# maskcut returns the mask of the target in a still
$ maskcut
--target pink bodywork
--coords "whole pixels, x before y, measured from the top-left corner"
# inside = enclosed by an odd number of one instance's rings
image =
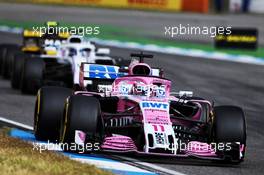
[[[135,76],[131,77],[121,77],[116,79],[113,84],[113,91],[110,96],[119,96],[118,108],[118,112],[122,112],[130,106],[130,107],[143,101],[169,102],[169,100],[176,100],[174,96],[170,96],[171,81],[157,77],[150,77]],[[135,82],[142,82],[146,85],[151,85],[156,83],[160,83],[165,86],[165,95],[163,98],[151,97],[140,96],[134,95],[124,95],[118,91],[119,87],[123,82],[130,83],[134,85]],[[135,144],[132,139],[126,136],[118,135],[113,135],[105,138],[102,145],[101,144],[101,149],[107,151],[130,152],[136,152],[140,154],[145,154],[145,152],[139,152]],[[143,112],[146,116],[144,120],[143,120],[142,116],[134,116],[134,120],[136,118],[140,121],[144,122],[148,123],[153,125],[154,130],[156,131],[160,130],[162,132],[166,132],[164,126],[165,125],[171,124],[171,120],[164,110],[147,110],[143,111],[139,108],[135,108],[133,112]],[[187,149],[181,156],[185,155],[186,156],[191,155],[204,156],[208,157],[216,156],[215,151],[206,149],[209,147],[208,144],[199,142],[190,142],[189,145],[196,145],[198,144],[202,147],[199,149],[195,149],[195,146],[191,146],[191,149]],[[200,110],[193,118],[198,120],[201,114]],[[164,155],[161,153],[150,153],[148,154],[160,155]],[[209,103],[208,101],[201,101],[197,100],[196,103],[202,102]],[[86,95],[94,95],[92,92]]]
[[[148,76],[140,76],[134,75],[132,76],[127,76],[116,78],[112,86],[112,91],[109,95],[108,93],[107,96],[115,96],[119,98],[117,109],[118,112],[124,112],[128,107],[132,107],[139,104],[143,101],[148,102],[169,103],[169,101],[175,101],[179,100],[175,97],[170,95],[171,87],[171,81],[160,77]],[[143,110],[139,107],[132,109],[133,113],[142,113],[138,116],[133,116],[133,119],[137,120],[140,122],[152,125],[155,132],[158,131],[167,133],[166,132],[165,128],[173,123],[172,122],[168,113],[166,110],[152,109],[147,109]],[[134,142],[130,137],[121,135],[112,135],[106,137],[101,146],[102,151],[135,152],[141,154],[149,154],[165,156],[175,156],[175,154],[160,153],[140,152],[137,148]],[[166,94],[162,97],[157,97],[152,94],[145,96],[136,94],[136,95],[129,91],[127,94],[120,92],[120,87],[125,84],[131,87],[135,87],[140,81],[140,85],[146,85],[146,86],[159,84],[163,85]],[[209,148],[209,145],[206,143],[198,142],[189,142],[190,147],[176,156],[183,157],[187,157],[191,155],[207,157],[216,157],[215,151]],[[104,93],[99,93],[83,91],[78,91],[74,94],[81,94],[89,96],[98,95],[102,96],[102,97],[107,95]],[[204,100],[190,100],[198,104],[203,103],[208,103],[211,109],[211,102]],[[130,65],[128,73],[132,75],[132,71],[133,67],[142,63],[135,62]],[[199,120],[201,115],[201,110],[199,110],[193,117],[194,120]],[[178,121],[179,124],[187,124],[182,121]],[[148,65],[144,64],[150,69],[152,69]],[[197,145],[199,145],[199,149],[197,149]],[[81,80],[83,76],[81,73]]]
[[[134,106],[142,101],[169,102],[171,100],[177,100],[175,96],[170,96],[171,81],[157,77],[145,77],[139,76],[125,77],[127,76],[118,78],[114,81],[111,96],[115,96],[119,97],[118,108],[118,112],[122,112],[130,106]],[[165,96],[162,98],[141,96],[137,95],[125,95],[119,92],[118,90],[120,86],[123,82],[134,85],[136,81],[137,82],[142,82],[146,85],[151,85],[159,83],[165,86]],[[108,151],[131,152],[131,151],[136,152],[140,154],[145,154],[145,152],[139,152],[134,142],[130,137],[119,135],[113,135],[105,138],[101,147],[102,150]],[[164,125],[171,124],[171,120],[164,110],[147,110],[143,111],[146,117],[143,121],[142,116],[134,116],[137,120],[148,123],[153,125],[154,130],[157,131],[165,132]],[[208,149],[209,145],[207,143],[195,142],[190,142],[189,145],[192,145],[188,149],[180,154],[180,156],[196,155],[197,156],[212,157],[216,156],[215,151]],[[74,94],[81,94],[90,96],[97,95],[103,96],[106,94],[91,92],[78,91]],[[200,109],[192,118],[199,120],[201,113]],[[205,103],[209,103],[208,101],[200,100],[194,100],[193,102],[199,103],[201,102]],[[142,112],[140,108],[135,108],[133,112]],[[148,153],[155,155],[169,155],[162,153]],[[179,123],[186,124],[180,120]],[[197,145],[200,145],[199,149],[197,149]]]
[[[104,139],[104,143],[101,146],[102,149],[110,149],[115,150],[128,151],[132,151],[130,150],[136,151],[137,149],[137,148],[134,143],[132,139],[130,137],[124,136],[110,136],[112,137],[107,137]]]

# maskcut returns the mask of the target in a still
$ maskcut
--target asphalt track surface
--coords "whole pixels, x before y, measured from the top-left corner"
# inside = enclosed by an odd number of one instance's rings
[[[165,168],[188,174],[204,175],[205,174],[220,175],[258,174],[262,175],[264,171],[264,151],[263,147],[264,143],[264,132],[263,128],[264,124],[263,116],[264,112],[264,67],[256,65],[204,59],[200,58],[194,58],[154,53],[155,59],[147,61],[152,65],[164,68],[165,72],[165,76],[173,81],[173,91],[184,90],[193,90],[195,95],[204,97],[214,101],[216,105],[228,104],[241,106],[245,111],[247,123],[247,150],[245,162],[240,165],[235,166],[217,165],[210,162],[205,162],[190,160],[158,159],[154,159],[138,158],[142,161],[146,161]],[[21,95],[20,92],[11,89],[10,81],[4,80],[0,77],[0,116],[7,118],[33,126],[33,114],[35,97],[31,95]],[[21,42],[20,36],[12,34],[0,33],[0,43],[12,42],[17,43]],[[131,50],[125,49],[111,48],[113,55],[128,57]]]

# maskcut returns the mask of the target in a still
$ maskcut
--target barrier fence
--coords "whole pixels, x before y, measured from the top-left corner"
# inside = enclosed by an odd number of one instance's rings
[[[1,1],[9,2],[28,3],[41,3],[48,4],[71,5],[78,5],[82,6],[83,5],[99,7],[103,7],[131,9],[140,9],[164,11],[185,12],[190,12],[207,13],[210,11],[222,13],[230,12],[233,13],[249,12],[254,13],[264,13],[264,0],[0,0]]]
[[[145,9],[149,10],[170,11],[189,11],[194,12],[207,13],[209,8],[209,0],[10,0],[7,2],[17,2],[24,3],[22,2],[31,3],[42,3],[55,4],[76,5],[86,5],[100,7],[122,8],[129,9]]]

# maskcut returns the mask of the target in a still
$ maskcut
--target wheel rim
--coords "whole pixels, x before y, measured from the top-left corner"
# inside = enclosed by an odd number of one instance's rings
[[[40,89],[37,94],[37,102],[36,100],[37,105],[35,107],[35,117],[34,124],[34,128],[35,134],[38,130],[39,117],[40,109],[40,92],[41,94]]]
[[[61,132],[60,136],[61,134],[60,141],[62,144],[65,140],[65,136],[67,128],[68,116],[68,108],[69,104],[68,99],[67,97],[65,104],[65,113],[63,119]]]

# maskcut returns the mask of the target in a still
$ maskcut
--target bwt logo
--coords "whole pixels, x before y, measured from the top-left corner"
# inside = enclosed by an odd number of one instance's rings
[[[142,102],[142,108],[157,109],[166,109],[164,110],[168,109],[169,104],[165,103],[155,102]]]
[[[107,66],[101,65],[91,64],[86,66],[89,66],[85,68],[84,71],[87,71],[88,68],[88,78],[92,78],[107,79],[117,79],[115,78],[119,77],[118,70],[119,68],[116,66]]]

